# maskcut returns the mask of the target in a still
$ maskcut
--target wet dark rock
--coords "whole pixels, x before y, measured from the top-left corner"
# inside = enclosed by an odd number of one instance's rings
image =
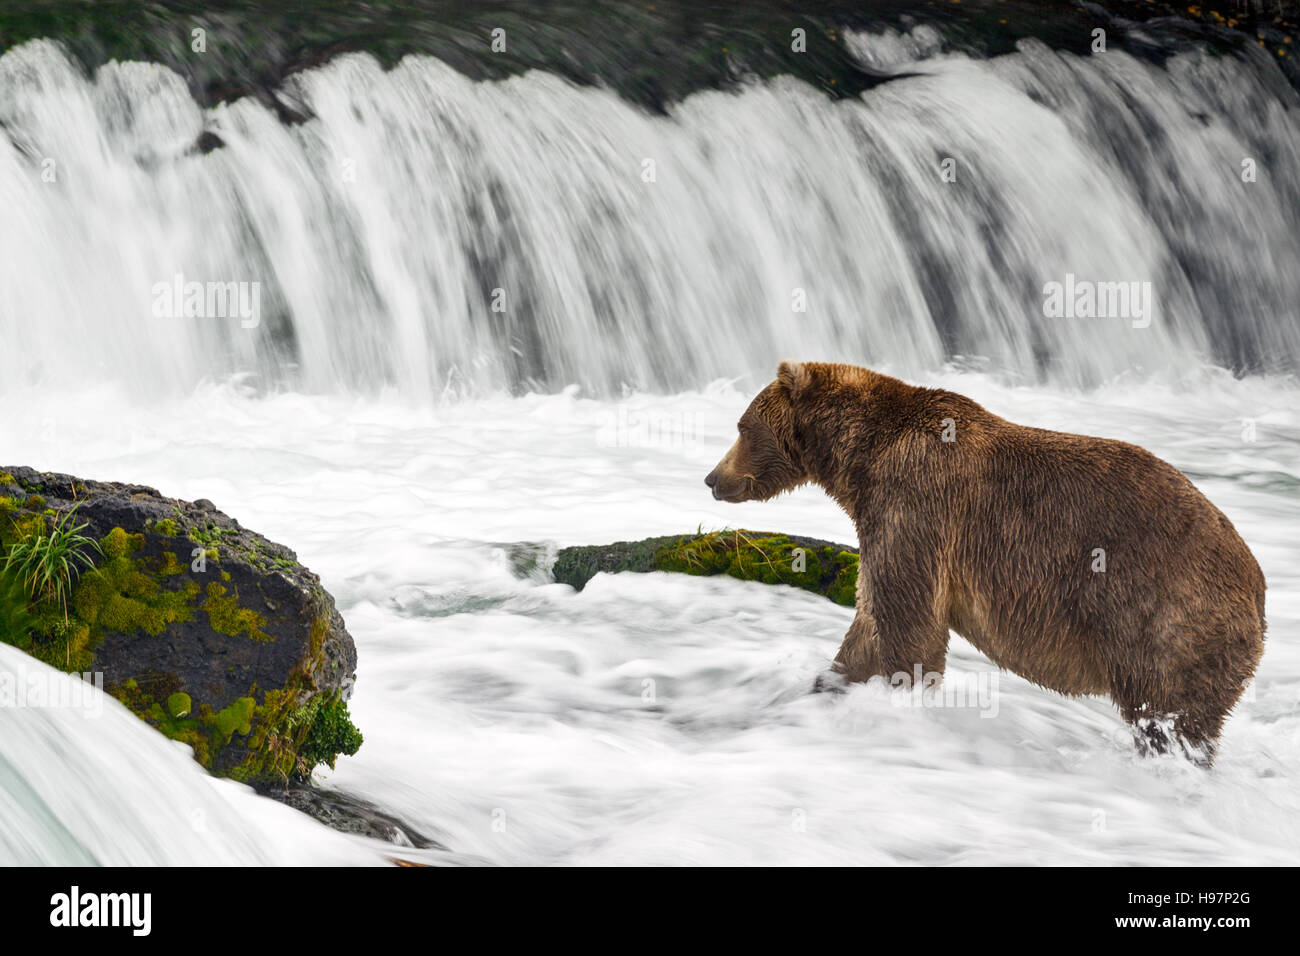
[[[61,670],[102,673],[105,689],[160,731],[191,746],[198,761],[213,772],[267,788],[308,776],[317,763],[333,764],[336,754],[355,752],[361,737],[348,719],[346,706],[356,675],[357,651],[331,596],[291,550],[248,529],[204,498],[194,502],[166,497],[151,487],[0,467],[0,551],[76,509],[69,523],[86,524],[81,533],[99,543],[101,551],[87,550],[96,568],[79,573],[73,583],[65,621],[62,607],[38,603],[32,608],[40,624],[30,636],[4,638]]]
[[[722,574],[740,579],[772,584],[785,584],[824,595],[836,603],[851,607],[855,603],[858,557],[856,548],[817,539],[769,532],[733,529],[688,535],[664,536],[602,545],[564,547],[557,552],[551,570],[552,579],[581,591],[596,573],[667,571],[702,576]],[[516,558],[514,565],[516,574],[529,577],[531,565]]]
[[[304,785],[276,791],[268,791],[267,795],[314,818],[319,822],[337,831],[385,841],[400,847],[420,849],[447,849],[442,844],[422,834],[406,822],[361,798],[336,790]]]

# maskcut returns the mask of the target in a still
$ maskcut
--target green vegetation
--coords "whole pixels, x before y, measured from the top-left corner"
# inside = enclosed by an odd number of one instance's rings
[[[22,583],[33,601],[57,601],[62,608],[67,621],[67,598],[72,585],[72,578],[79,568],[93,568],[94,564],[89,552],[102,550],[97,542],[81,534],[88,523],[70,524],[76,510],[75,506],[55,522],[49,532],[28,535],[11,545],[6,556],[4,570],[15,575]]]
[[[261,615],[251,610],[240,607],[236,596],[228,595],[226,586],[211,581],[206,588],[206,599],[202,607],[208,614],[210,627],[218,633],[233,636],[245,635],[254,641],[270,641],[274,639],[260,629],[267,623]]]
[[[216,731],[220,736],[222,745],[229,743],[231,736],[236,733],[247,736],[251,731],[251,723],[256,707],[256,701],[249,697],[242,697],[214,715],[212,721]]]
[[[188,538],[193,542],[206,548],[214,548],[221,543],[224,538],[236,536],[237,532],[233,529],[221,528],[210,522],[207,526],[202,528],[195,527],[188,530]]]
[[[724,574],[741,579],[772,584],[786,584],[825,595],[837,604],[851,606],[855,603],[858,557],[856,553],[827,544],[812,546],[779,534],[762,535],[738,530],[724,530],[681,537],[676,543],[656,552],[654,567],[658,570],[699,575]]]
[[[104,555],[110,559],[114,559],[123,557],[143,546],[144,540],[143,535],[131,535],[119,527],[114,527],[102,541],[102,550]]]
[[[30,598],[21,580],[13,572],[0,572],[0,634],[5,642],[27,651],[31,647],[32,635],[37,625],[37,620],[30,610]]]
[[[199,763],[211,769],[213,757],[214,717],[210,708],[204,708],[203,714],[195,716],[189,695],[176,689],[179,681],[172,675],[155,675],[141,676],[141,681],[131,677],[118,685],[107,688],[110,693],[140,717],[170,738],[189,745]],[[158,697],[163,697],[165,703],[158,703]]]
[[[83,576],[74,595],[73,604],[78,616],[90,626],[130,635],[139,631],[155,636],[162,634],[170,623],[194,620],[194,602],[201,590],[196,582],[187,581],[177,590],[165,589],[143,560],[132,557],[144,544],[143,535],[129,535],[122,528],[115,528],[101,540],[101,548],[107,560],[92,572]]]
[[[859,559],[855,550],[823,541],[770,533],[729,529],[683,536],[658,537],[601,546],[579,546],[560,549],[551,571],[555,580],[581,590],[596,573],[668,571],[703,576],[720,574],[771,584],[785,584],[824,595],[839,605],[854,606]],[[530,563],[519,559],[513,563],[517,574],[530,574]]]
[[[363,742],[363,736],[351,721],[346,703],[335,694],[327,698],[317,697],[294,718],[298,723],[309,722],[307,736],[299,751],[299,757],[308,767],[323,763],[333,770],[338,754],[351,755],[356,753]]]
[[[309,778],[314,768],[322,763],[333,769],[338,754],[354,755],[363,743],[362,733],[352,724],[346,703],[336,693],[320,694],[300,669],[283,688],[262,693],[254,686],[248,695],[215,712],[207,703],[194,707],[188,694],[175,690],[176,682],[173,675],[155,675],[143,686],[133,678],[109,690],[128,707],[167,735],[190,746],[199,762],[213,771],[247,783],[264,784]],[[235,736],[243,738],[239,747],[230,746]]]
[[[178,533],[178,527],[175,520],[169,518],[150,522],[146,527],[146,531],[157,534],[169,537],[175,537]]]

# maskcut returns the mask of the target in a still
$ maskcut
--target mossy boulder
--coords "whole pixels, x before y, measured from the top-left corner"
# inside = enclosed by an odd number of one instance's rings
[[[789,585],[821,594],[846,607],[855,605],[858,564],[858,549],[816,539],[769,532],[730,529],[691,535],[654,537],[632,542],[617,542],[609,545],[568,547],[559,550],[551,572],[555,580],[581,590],[596,573],[665,571],[698,575],[724,574],[744,580]]]
[[[65,671],[102,673],[106,690],[163,733],[192,746],[197,760],[213,772],[266,789],[305,779],[318,764],[333,766],[338,755],[355,753],[362,739],[346,712],[357,665],[355,646],[331,597],[292,551],[247,529],[205,500],[191,502],[169,498],[145,486],[93,481],[19,467],[0,467],[0,559],[14,543],[38,532],[75,507],[75,522],[87,524],[82,534],[100,544],[93,568],[74,577],[67,607],[33,600],[0,574],[0,638]]]

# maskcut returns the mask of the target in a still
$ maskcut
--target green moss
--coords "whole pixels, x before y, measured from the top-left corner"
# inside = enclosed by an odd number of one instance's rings
[[[284,784],[294,777],[300,777],[297,749],[305,735],[306,727],[296,733],[291,719],[297,709],[301,679],[295,675],[284,689],[267,691],[263,696],[263,703],[256,708],[245,754],[240,762],[228,770],[228,776],[249,783],[274,781]]]
[[[299,670],[284,688],[267,691],[253,713],[243,755],[239,762],[222,770],[233,779],[251,783],[288,782],[293,779],[308,779],[316,765],[325,764],[332,768],[339,754],[353,755],[363,742],[362,734],[352,723],[346,705],[336,693],[322,694],[315,690]]]
[[[855,607],[859,566],[858,554],[840,551],[834,555],[833,560],[839,568],[838,573],[827,589],[826,594],[834,603],[849,607]]]
[[[144,544],[143,535],[129,534],[120,528],[114,528],[100,541],[106,561],[92,572],[83,575],[74,593],[73,606],[78,616],[90,625],[126,634],[142,631],[151,635],[160,635],[170,623],[193,621],[196,600],[200,597],[200,587],[195,581],[187,581],[177,590],[162,587],[161,581],[184,573],[186,569],[173,552],[165,552],[151,569],[145,560],[131,556]],[[201,607],[214,631],[229,636],[244,636],[257,641],[274,640],[263,629],[266,622],[263,616],[239,605],[238,593],[228,593],[225,586],[214,582],[209,584]]]
[[[857,554],[827,545],[811,546],[783,535],[760,535],[735,529],[683,537],[656,552],[652,566],[658,570],[699,575],[724,574],[741,579],[772,584],[786,584],[825,595],[838,604],[852,606],[856,600]]]
[[[139,716],[170,738],[191,746],[197,762],[211,769],[213,754],[212,739],[213,731],[192,714],[192,703],[188,694],[178,690],[179,682],[174,674],[150,674],[145,678],[147,686],[142,686],[134,677],[108,688],[108,692]],[[160,704],[156,698],[165,696],[165,703]],[[211,717],[211,708],[206,708],[206,713]]]
[[[150,675],[147,688],[130,679],[110,689],[112,694],[165,734],[192,747],[197,761],[213,772],[255,785],[283,784],[293,779],[307,779],[318,764],[333,766],[339,754],[354,754],[362,742],[362,735],[352,723],[347,708],[336,692],[322,694],[308,673],[320,660],[302,661],[283,688],[260,692],[255,684],[242,696],[218,712],[205,703],[187,713],[178,704],[189,697],[180,691],[173,675]],[[316,640],[324,625],[313,627],[312,646],[323,652],[323,638]],[[165,705],[156,702],[166,696]]]
[[[205,528],[193,527],[188,530],[187,535],[192,542],[205,547],[214,548],[222,542],[224,538],[231,537],[237,534],[236,530],[218,527],[213,523],[209,523]]]
[[[177,523],[171,518],[154,521],[145,527],[148,532],[174,538],[178,533]]]
[[[6,472],[0,472],[0,485],[11,485],[16,484],[16,482],[12,475]]]
[[[11,570],[7,572],[0,570],[0,640],[27,651],[31,646],[33,633],[37,626],[37,620],[30,607],[31,602],[26,589],[18,575]]]
[[[141,716],[171,739],[176,740],[187,745],[192,749],[196,761],[205,767],[211,769],[214,752],[211,728],[204,725],[201,720],[192,716],[171,716],[159,704],[153,703]],[[207,714],[211,716],[211,709],[207,708]]]
[[[152,675],[149,689],[143,687],[133,678],[111,688],[110,692],[140,717],[153,725],[168,737],[187,744],[194,751],[195,759],[210,770],[218,770],[217,762],[235,734],[248,735],[258,706],[252,697],[241,697],[217,712],[205,703],[196,712],[190,694],[177,690],[167,694],[168,688],[177,685],[174,675]],[[160,704],[154,694],[166,694],[165,702]]]
[[[162,588],[158,580],[143,569],[143,562],[135,560],[124,553],[132,537],[116,527],[102,540],[105,555],[115,554],[91,572],[83,575],[74,591],[73,606],[79,618],[93,626],[124,634],[132,634],[140,630],[157,637],[170,623],[193,620],[193,603],[198,594],[198,585],[192,581],[175,591]]]
[[[682,538],[677,545],[657,553],[653,565],[659,570],[699,575],[711,575],[729,572],[734,557],[732,551],[721,538],[720,533],[693,538]]]
[[[256,701],[250,697],[242,697],[214,715],[211,722],[222,746],[228,743],[233,734],[248,735],[251,731],[251,723],[256,707]]]
[[[159,722],[159,728],[166,736],[187,745],[192,749],[196,761],[205,767],[211,769],[213,759],[209,736],[197,721],[192,719],[176,720],[164,720]]]
[[[19,503],[16,497],[0,495],[0,514],[15,511],[18,507]]]
[[[34,535],[43,533],[48,529],[46,519],[43,515],[20,512],[14,512],[0,520],[0,545],[4,545],[2,549],[6,555],[11,546]]]
[[[578,546],[560,549],[550,570],[556,582],[568,584],[580,592],[597,573],[618,573],[623,572],[646,573],[656,569],[655,560],[659,552],[676,545],[681,539],[674,535],[633,542],[619,542],[606,546]]]
[[[30,511],[43,511],[46,507],[47,502],[44,497],[37,495],[33,495],[28,497],[24,504],[24,508]]]
[[[37,617],[37,636],[28,649],[28,653],[52,667],[69,672],[83,672],[91,669],[93,661],[91,628],[86,623],[74,617],[65,618],[61,609],[48,604],[40,607]]]
[[[142,547],[144,543],[143,535],[137,534],[129,534],[123,529],[115,526],[101,541],[101,546],[104,556],[109,559],[115,559],[124,557]]]
[[[166,552],[157,560],[133,555],[144,544],[144,537],[115,527],[100,541],[105,559],[93,570],[83,574],[74,588],[71,604],[75,628],[66,631],[47,623],[51,658],[62,652],[69,663],[75,658],[84,665],[89,663],[94,642],[106,631],[127,634],[141,632],[153,636],[161,635],[170,624],[194,621],[200,598],[213,630],[231,637],[243,636],[260,641],[274,640],[264,632],[265,618],[253,611],[239,607],[238,594],[227,594],[224,587],[213,583],[205,596],[197,582],[185,579],[178,587],[165,587],[163,583],[186,572],[175,553]],[[64,667],[65,661],[49,660],[53,664]]]
[[[265,624],[265,618],[253,611],[239,606],[237,592],[228,595],[226,586],[212,582],[207,585],[206,596],[202,609],[208,614],[210,627],[216,632],[230,636],[238,636],[243,634],[255,641],[271,641],[275,639],[261,630]]]
[[[235,779],[254,783],[309,778],[315,766],[322,763],[332,767],[339,753],[352,754],[361,745],[362,736],[352,723],[345,704],[336,692],[321,694],[314,676],[321,668],[332,618],[329,603],[318,599],[310,634],[308,652],[282,688],[266,691],[255,713],[245,755],[239,764],[230,768],[227,774]]]

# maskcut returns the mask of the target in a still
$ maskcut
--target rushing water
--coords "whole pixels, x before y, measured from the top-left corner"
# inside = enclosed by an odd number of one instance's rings
[[[253,99],[201,111],[177,75],[147,63],[108,64],[89,81],[50,42],[31,42],[0,56],[0,201],[8,222],[0,241],[1,381],[64,386],[89,379],[126,381],[157,396],[184,392],[201,378],[253,371],[259,384],[321,392],[389,386],[417,401],[452,390],[580,383],[601,389],[697,387],[715,377],[764,371],[782,354],[821,355],[923,371],[963,356],[1027,380],[1090,385],[1136,367],[1152,372],[1199,365],[1205,357],[1232,368],[1293,367],[1300,348],[1300,211],[1300,100],[1262,52],[1240,60],[1185,52],[1158,68],[1118,51],[1085,59],[1026,42],[1021,52],[987,61],[936,53],[923,36],[913,44],[856,37],[864,61],[897,69],[910,50],[933,56],[906,66],[917,73],[842,102],[781,78],[734,93],[697,93],[662,117],[538,71],[500,83],[474,83],[431,58],[411,57],[386,73],[367,55],[351,55],[293,76],[285,94],[316,117],[291,127]],[[1071,274],[1088,281],[1151,282],[1154,312],[1146,329],[1122,319],[1046,320],[1043,286]],[[157,285],[183,281],[260,283],[260,322],[156,317]],[[226,145],[206,153],[195,147],[206,130]],[[1255,162],[1255,182],[1242,182],[1243,160]]]
[[[118,702],[76,677],[65,675],[0,642],[0,860],[4,865],[196,865],[383,864],[385,844],[346,838],[285,807],[258,797],[244,786],[211,778],[193,762],[188,750],[155,733]]]
[[[300,553],[336,596],[361,654],[353,712],[367,743],[324,781],[377,803],[471,860],[499,862],[1297,863],[1300,859],[1300,429],[1293,372],[1300,349],[1300,140],[1296,96],[1264,54],[1179,53],[1159,68],[1120,51],[1084,59],[1031,43],[989,62],[945,52],[933,33],[848,38],[874,71],[912,73],[838,103],[789,79],[694,95],[659,116],[543,73],[477,84],[430,58],[410,57],[388,73],[360,54],[296,74],[284,93],[312,117],[292,126],[252,99],[201,110],[175,75],[146,63],[111,64],[87,79],[50,42],[32,42],[0,56],[0,459],[203,498]],[[788,588],[665,575],[599,576],[582,593],[511,572],[512,542],[590,543],[732,525],[851,540],[850,522],[814,489],[766,505],[714,503],[700,480],[731,440],[736,415],[783,357],[855,360],[965,392],[1017,422],[1134,440],[1181,467],[1236,523],[1269,577],[1267,650],[1252,692],[1230,721],[1212,774],[1173,760],[1138,760],[1110,702],[1066,699],[992,669],[968,644],[954,640],[949,673],[992,682],[984,707],[907,708],[874,688],[810,695],[852,612]],[[100,721],[32,708],[0,712],[0,860],[135,862],[373,861],[379,854],[204,775],[110,700]],[[1042,287],[1065,278],[1153,283],[1153,320],[1045,318]],[[262,283],[260,321],[154,315],[155,285],[185,280]],[[145,790],[172,807],[151,817],[135,799]],[[196,835],[187,815],[197,805],[212,827]]]
[[[851,540],[851,523],[820,491],[804,490],[769,504],[714,503],[701,479],[729,441],[748,395],[731,387],[613,401],[563,394],[471,399],[425,409],[386,399],[242,396],[229,387],[207,388],[173,404],[134,405],[116,389],[47,398],[58,441],[42,442],[39,422],[0,425],[0,448],[22,448],[31,463],[114,479],[145,479],[182,498],[204,497],[277,540],[291,542],[336,596],[358,646],[360,665],[351,710],[367,742],[322,781],[375,802],[468,858],[511,863],[603,862],[1294,863],[1300,860],[1300,447],[1295,389],[1273,381],[1206,376],[1195,390],[1136,383],[1085,393],[1001,385],[981,375],[948,373],[926,379],[966,392],[1011,419],[1137,441],[1185,469],[1236,524],[1259,558],[1269,582],[1267,648],[1254,688],[1227,723],[1220,759],[1210,774],[1179,761],[1139,760],[1115,708],[1105,699],[1067,699],[1001,673],[990,704],[946,709],[906,708],[865,686],[841,696],[808,693],[850,623],[851,611],[795,589],[662,574],[597,577],[583,592],[513,575],[505,545],[522,540],[589,543],[732,525]],[[989,664],[966,643],[954,640],[948,677],[989,675]],[[1242,441],[1242,419],[1256,421],[1255,441]]]

